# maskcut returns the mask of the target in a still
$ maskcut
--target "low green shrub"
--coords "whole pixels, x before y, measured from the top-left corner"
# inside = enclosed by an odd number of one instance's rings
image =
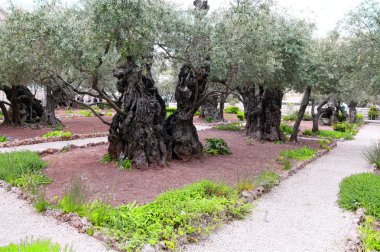
[[[333,125],[333,129],[336,131],[342,132],[349,133],[353,135],[356,135],[357,133],[357,128],[358,128],[356,124],[351,124],[347,121],[343,121],[345,122],[335,124]]]
[[[85,117],[92,117],[93,116],[93,112],[89,110],[81,110],[80,109],[79,114]]]
[[[72,137],[72,133],[68,131],[67,132],[54,130],[54,131],[49,132],[43,135],[42,137],[44,138],[59,137],[66,138],[70,138]]]
[[[380,169],[380,145],[377,143],[372,143],[370,146],[363,149],[363,154],[367,161],[371,164],[375,164],[378,169]]]
[[[237,218],[242,218],[251,210],[251,205],[239,201],[238,192],[226,185],[209,181],[201,181],[180,189],[168,191],[160,195],[152,202],[141,206],[134,203],[120,206],[116,208],[104,203],[96,202],[76,208],[86,210],[79,213],[83,216],[87,216],[90,221],[97,227],[116,238],[120,244],[126,244],[124,249],[128,251],[138,251],[143,245],[148,244],[154,245],[162,242],[171,250],[177,249],[177,240],[182,237],[186,237],[189,241],[198,239],[203,235],[207,234],[219,225],[226,221]]]
[[[378,111],[376,106],[371,106],[369,111],[368,113],[368,117],[370,120],[374,120],[378,118],[379,116],[379,111]]]
[[[84,207],[87,202],[88,198],[88,189],[81,178],[72,178],[64,196],[62,200],[60,201],[59,206],[65,213],[73,213],[75,212],[79,214],[83,214],[85,211],[85,207]]]
[[[210,155],[225,155],[230,154],[232,153],[230,149],[224,139],[211,138],[207,138],[206,141],[206,153]]]
[[[224,111],[225,113],[230,114],[238,114],[239,110],[240,111],[238,107],[236,106],[228,106],[230,107],[226,107]]]
[[[304,130],[302,133],[302,135],[307,136],[313,136],[313,134],[312,130],[308,129]]]
[[[353,140],[354,138],[352,134],[351,133],[335,131],[325,130],[319,130],[316,134],[321,137],[333,139],[339,139],[343,138],[347,140]]]
[[[222,124],[218,125],[214,127],[214,129],[222,131],[241,131],[243,129],[243,125],[242,124],[237,122],[232,122],[234,123]]]
[[[362,242],[363,251],[367,252],[374,251],[380,251],[380,231],[379,227],[380,223],[377,219],[371,216],[366,216],[365,221],[365,222],[361,224],[360,229],[360,234]]]
[[[320,139],[322,140],[318,140],[319,144],[321,149],[325,149],[331,151],[331,146],[330,148],[331,141],[326,139]]]
[[[293,128],[292,127],[285,124],[281,124],[280,127],[280,128],[283,133],[284,134],[291,135],[293,131]]]
[[[281,118],[285,121],[295,121],[297,118],[297,113],[290,113],[292,114],[285,115]]]
[[[102,156],[101,162],[105,164],[109,163],[113,161],[111,155],[108,153],[104,155],[103,154],[103,158]]]
[[[106,112],[106,116],[108,117],[112,117],[113,115],[113,113],[111,112]]]
[[[0,143],[3,143],[8,141],[8,138],[6,136],[2,135],[0,135]]]
[[[54,244],[52,244],[50,240],[35,240],[37,241],[29,242],[23,242],[20,244],[15,244],[13,243],[9,245],[4,247],[0,247],[0,252],[72,252],[73,250],[68,248],[67,246],[62,249],[58,243]]]
[[[132,161],[128,159],[126,159],[122,161],[121,164],[121,168],[124,170],[131,170],[132,168]]]
[[[53,181],[52,179],[45,175],[40,171],[36,171],[38,172],[31,173],[27,173],[23,174],[18,178],[14,180],[14,185],[18,187],[25,188],[29,188],[27,187],[34,186],[47,185],[52,183]]]
[[[369,173],[364,173],[362,174],[357,174],[346,178],[341,182],[340,187],[339,198],[338,202],[341,207],[348,210],[356,210],[359,208],[364,208],[367,214],[380,218],[380,176],[375,174]]]
[[[40,171],[46,167],[47,163],[41,159],[41,158],[37,153],[28,151],[19,151],[21,152],[4,153],[0,153],[0,179],[5,181],[15,186],[17,179],[24,177],[22,176],[32,175]]]
[[[35,208],[38,213],[41,213],[47,210],[49,206],[49,203],[44,199],[45,198],[40,196],[35,200],[34,205]]]
[[[363,115],[358,113],[356,116],[356,122],[358,125],[362,125],[364,122],[364,116]]]
[[[308,112],[304,114],[303,120],[306,121],[312,121],[312,117],[310,113],[309,114]]]
[[[303,160],[307,160],[312,158],[316,155],[316,151],[307,147],[303,147],[301,148],[300,148],[292,150],[285,150],[280,153],[281,157],[285,159],[293,159],[301,161]]]
[[[247,191],[251,191],[260,186],[264,187],[264,189],[268,190],[272,188],[280,183],[280,177],[277,173],[270,171],[265,171],[263,172],[257,176],[253,177],[249,177],[247,176],[241,179],[239,179],[236,185],[238,192]]]
[[[244,121],[245,119],[245,113],[241,111],[240,110],[237,114],[237,118],[241,121]]]

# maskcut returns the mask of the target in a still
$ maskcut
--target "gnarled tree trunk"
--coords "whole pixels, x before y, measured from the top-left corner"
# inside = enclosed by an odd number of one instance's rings
[[[8,111],[5,105],[5,102],[1,101],[0,102],[0,108],[4,117],[4,121],[3,121],[2,125],[12,125],[12,122]]]
[[[290,141],[296,141],[296,143],[298,139],[297,138],[298,132],[300,125],[305,113],[305,111],[309,103],[310,95],[312,90],[311,86],[307,86],[305,90],[303,98],[301,104],[298,114],[297,119],[294,125],[292,134],[290,138]]]
[[[196,73],[192,70],[190,66],[184,65],[181,69],[179,75],[179,80],[176,89],[175,96],[177,103],[177,111],[168,118],[167,123],[167,130],[170,140],[170,146],[172,150],[173,157],[182,160],[188,160],[193,157],[197,158],[201,158],[203,146],[199,140],[196,128],[193,124],[193,116],[201,104],[199,104],[200,100],[204,97],[204,93],[207,82],[208,73],[207,69],[202,69],[200,72]]]
[[[247,135],[258,141],[275,141],[279,140],[284,141],[285,139],[280,127],[281,121],[281,112],[283,93],[281,90],[264,88],[263,86],[248,85],[238,89],[243,99],[246,121],[247,121],[246,130]]]
[[[165,108],[165,104],[154,85],[154,82],[150,73],[150,65],[145,66],[148,74],[144,75],[142,70],[137,68],[133,62],[129,61],[114,71],[114,75],[118,80],[117,84],[118,90],[122,95],[121,101],[122,103],[121,109],[123,113],[117,113],[113,118],[109,132],[109,146],[108,151],[112,158],[122,160],[129,159],[136,168],[147,168],[151,166],[165,165],[169,158],[167,147],[166,134],[164,127],[166,113]]]
[[[47,85],[46,90],[46,107],[43,115],[41,118],[40,123],[46,125],[52,126],[54,127],[63,125],[61,121],[56,117],[55,112],[57,101],[58,98],[62,96],[61,89],[60,87],[53,88],[49,85]]]
[[[214,96],[216,97],[213,97],[204,103],[201,107],[201,117],[202,117],[208,120],[215,121],[220,121],[220,116],[218,108],[218,97]]]
[[[319,130],[319,120],[322,113],[322,109],[324,105],[326,105],[330,99],[330,97],[328,97],[318,105],[317,109],[317,113],[315,113],[315,101],[313,98],[312,103],[311,113],[313,122],[312,132],[318,132]]]
[[[357,102],[355,102],[351,101],[349,104],[349,122],[352,124],[356,123],[357,109]]]

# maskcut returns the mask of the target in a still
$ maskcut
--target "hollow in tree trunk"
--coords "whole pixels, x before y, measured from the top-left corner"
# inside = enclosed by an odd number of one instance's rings
[[[296,142],[298,141],[297,137],[300,125],[305,113],[305,111],[309,103],[310,95],[312,90],[311,86],[307,86],[305,89],[304,95],[302,100],[300,108],[298,114],[297,119],[294,125],[292,134],[290,138],[290,141],[294,141]]]
[[[351,101],[349,104],[349,122],[352,124],[356,123],[357,109],[357,102],[355,102]]]
[[[207,81],[208,73],[207,69],[203,68],[197,73],[191,69],[191,67],[184,65],[181,69],[179,75],[179,80],[176,89],[175,96],[177,103],[177,111],[168,118],[167,123],[167,130],[170,140],[170,146],[172,150],[173,157],[182,160],[189,160],[193,157],[197,158],[201,157],[203,148],[198,136],[196,128],[193,123],[193,117],[200,105],[198,102],[203,98]]]
[[[262,141],[285,141],[285,138],[280,128],[281,120],[281,111],[283,94],[282,90],[265,88],[260,85],[249,85],[238,89],[243,99],[246,121],[246,133],[255,140]]]
[[[169,158],[166,143],[166,133],[164,128],[166,112],[165,109],[165,104],[154,85],[150,70],[151,70],[150,64],[146,66],[145,73],[140,69],[130,60],[114,71],[114,76],[118,79],[117,86],[119,92],[122,93],[121,106],[122,113],[117,113],[113,118],[109,132],[109,146],[108,151],[112,158],[122,160],[127,159],[131,160],[134,167],[144,169],[152,166],[165,165]]]

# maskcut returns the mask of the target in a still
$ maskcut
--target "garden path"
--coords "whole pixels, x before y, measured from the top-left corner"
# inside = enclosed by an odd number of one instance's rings
[[[329,154],[308,165],[301,171],[289,179],[284,181],[276,188],[264,196],[257,202],[251,215],[243,221],[237,221],[223,227],[204,241],[199,244],[187,246],[184,250],[189,251],[225,252],[230,251],[258,251],[262,252],[277,251],[287,251],[291,252],[306,251],[344,251],[345,244],[349,229],[354,217],[352,213],[341,210],[337,204],[337,195],[339,191],[339,185],[342,179],[355,173],[370,172],[370,167],[361,155],[362,149],[373,141],[380,139],[380,125],[366,125],[360,132],[354,141],[346,141],[338,144],[338,147]]]

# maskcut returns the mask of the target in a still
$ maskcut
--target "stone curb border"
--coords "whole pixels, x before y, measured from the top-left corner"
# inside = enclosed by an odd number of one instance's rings
[[[346,246],[344,251],[347,252],[357,252],[362,251],[362,243],[360,235],[360,226],[365,220],[365,213],[364,209],[359,208],[356,212],[355,217],[350,227],[350,231],[347,237]]]
[[[120,250],[120,249],[116,241],[113,237],[97,231],[89,221],[87,217],[81,218],[78,214],[72,213],[64,214],[62,210],[52,209],[47,209],[43,214],[44,216],[51,217],[62,223],[65,223],[75,228],[80,233],[88,233],[93,232],[92,237],[111,246],[113,249]],[[330,152],[331,151],[325,149],[317,152],[316,156],[310,160],[304,161],[298,164],[291,169],[280,174],[280,182],[287,179],[301,170],[308,164],[316,160],[320,157]],[[34,196],[22,191],[20,188],[12,186],[4,181],[0,180],[0,186],[10,192],[15,194],[20,199],[25,200],[31,205],[36,197]],[[243,191],[240,196],[241,199],[247,202],[252,203],[264,194],[270,191],[261,186],[252,191]],[[158,252],[166,249],[165,244],[159,244],[154,247],[148,244],[142,247],[142,252]],[[41,155],[53,154],[63,150],[53,149],[49,149],[39,153]],[[92,143],[85,146],[79,146],[71,145],[67,148],[84,148],[104,144],[105,142],[96,144]],[[337,142],[333,141],[329,147],[332,149],[337,146]]]
[[[53,142],[66,141],[85,139],[91,138],[104,137],[108,136],[108,132],[98,132],[100,133],[80,134],[73,134],[70,138],[60,137],[50,137],[48,138],[38,137],[26,139],[13,141],[5,143],[0,144],[0,148],[14,147],[28,145]]]

